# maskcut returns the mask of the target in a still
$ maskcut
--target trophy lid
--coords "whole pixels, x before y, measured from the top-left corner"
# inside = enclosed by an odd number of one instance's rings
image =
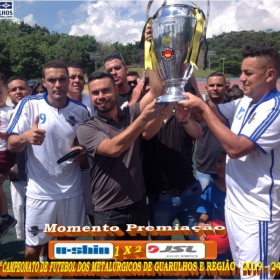
[[[162,6],[156,18],[157,19],[159,19],[169,17],[180,17],[178,16],[187,17],[193,17],[193,12],[195,8],[193,6],[181,4],[171,4],[173,5],[168,5]]]

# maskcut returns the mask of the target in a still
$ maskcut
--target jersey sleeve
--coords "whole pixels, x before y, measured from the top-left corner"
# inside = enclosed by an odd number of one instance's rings
[[[18,135],[30,129],[31,125],[30,120],[31,111],[29,109],[29,105],[28,100],[23,99],[17,106],[15,110],[13,112],[12,118],[9,124],[8,128],[6,132],[9,134],[14,134]],[[34,120],[35,122],[35,118],[34,116]]]
[[[280,98],[278,97],[263,103],[259,105],[249,118],[244,124],[242,128],[238,134],[245,137],[250,140],[265,154],[270,151],[279,144],[280,140],[280,105]]]
[[[237,99],[239,100],[234,100],[234,101],[223,104],[218,104],[216,107],[219,112],[227,121],[227,126],[230,127],[231,127],[232,121],[233,123],[233,118],[235,114],[236,109],[238,106],[241,100],[242,99]]]

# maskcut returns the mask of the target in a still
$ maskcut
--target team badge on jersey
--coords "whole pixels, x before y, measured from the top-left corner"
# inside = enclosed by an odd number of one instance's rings
[[[44,231],[41,229],[40,230],[38,226],[31,226],[31,229],[28,229],[28,232],[32,234],[34,236],[36,236],[40,233]]]
[[[69,117],[66,121],[72,125],[73,126],[75,126],[78,122],[79,121],[75,119],[75,116],[69,116]]]

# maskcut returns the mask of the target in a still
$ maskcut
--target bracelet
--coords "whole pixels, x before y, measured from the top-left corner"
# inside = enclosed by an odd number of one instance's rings
[[[188,124],[190,120],[189,119],[185,121],[180,121],[180,123],[184,125],[184,124]]]

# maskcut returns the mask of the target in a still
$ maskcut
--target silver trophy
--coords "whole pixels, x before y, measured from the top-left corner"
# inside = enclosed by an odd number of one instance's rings
[[[151,21],[152,29],[152,39],[150,52],[154,52],[155,57],[152,66],[153,70],[157,71],[160,76],[166,85],[166,93],[157,99],[156,103],[177,102],[186,98],[182,94],[184,91],[184,87],[191,75],[198,56],[199,49],[199,45],[205,35],[207,23],[205,23],[205,17],[202,11],[197,7],[187,5],[177,4],[167,5],[165,1],[161,8],[156,13]],[[147,12],[153,2],[154,1],[150,1],[147,8]],[[200,32],[198,29],[198,25],[200,25]]]

